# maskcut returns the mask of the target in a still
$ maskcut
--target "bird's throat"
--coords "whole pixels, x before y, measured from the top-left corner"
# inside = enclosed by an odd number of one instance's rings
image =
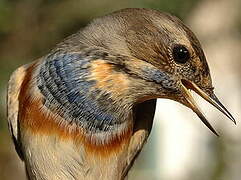
[[[69,124],[75,124],[92,135],[98,133],[100,137],[104,133],[119,132],[120,129],[125,129],[123,122],[130,117],[131,109],[125,101],[125,107],[123,107],[121,103],[116,103],[112,96],[112,93],[102,89],[97,86],[98,81],[90,77],[91,69],[89,61],[81,60],[81,55],[77,54],[70,54],[72,55],[67,55],[56,57],[47,61],[41,65],[37,79],[39,89],[44,98],[43,105],[51,111],[56,113]]]

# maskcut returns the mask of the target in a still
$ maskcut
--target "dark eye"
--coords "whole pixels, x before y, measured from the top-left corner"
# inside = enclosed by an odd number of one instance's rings
[[[190,54],[186,47],[182,45],[175,45],[173,49],[173,58],[175,62],[183,64],[187,62],[190,58]]]

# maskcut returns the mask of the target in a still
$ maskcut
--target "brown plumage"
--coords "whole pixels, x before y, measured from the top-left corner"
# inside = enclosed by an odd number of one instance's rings
[[[231,115],[218,100],[214,94],[208,66],[202,49],[199,42],[193,33],[177,18],[171,15],[148,9],[125,9],[94,20],[85,28],[57,45],[49,54],[29,64],[18,68],[12,75],[9,82],[8,95],[8,116],[9,126],[17,152],[26,165],[26,169],[29,179],[121,179],[125,178],[135,159],[149,136],[152,126],[156,102],[156,98],[168,98],[179,102],[192,109],[208,127],[213,132],[217,134],[199,110],[190,94],[189,89],[194,91],[216,107],[235,122]]]

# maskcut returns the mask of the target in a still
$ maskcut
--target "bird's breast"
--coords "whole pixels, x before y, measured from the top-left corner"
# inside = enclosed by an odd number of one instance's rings
[[[84,85],[77,80],[75,83],[65,78],[69,77],[73,77],[77,70],[74,70],[69,67],[65,75],[61,68],[68,66],[68,63],[64,65],[59,62],[53,61],[42,64],[36,63],[30,66],[27,70],[25,78],[22,84],[19,99],[21,105],[19,115],[20,124],[23,131],[28,132],[32,135],[56,136],[59,141],[71,141],[77,146],[83,146],[86,152],[91,153],[98,154],[102,156],[106,156],[122,150],[128,142],[130,138],[132,129],[131,124],[124,124],[119,126],[119,131],[98,131],[94,128],[92,132],[79,124],[87,122],[93,129],[93,122],[96,123],[102,119],[101,123],[106,123],[102,121],[111,121],[111,116],[102,113],[95,103],[90,101],[85,95],[86,92],[89,87],[81,87]],[[75,123],[74,119],[70,116],[78,112],[81,116],[76,119],[78,123]],[[80,86],[82,90],[78,91],[75,89]],[[99,116],[92,116],[96,114]]]

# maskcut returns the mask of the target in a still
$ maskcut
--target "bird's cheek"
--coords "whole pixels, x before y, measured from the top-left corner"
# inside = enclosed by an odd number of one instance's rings
[[[163,70],[159,69],[155,67],[151,67],[145,66],[147,67],[141,68],[144,79],[148,81],[152,81],[155,84],[159,86],[160,91],[176,91],[179,83],[177,82],[179,81],[178,79],[174,77],[170,74]]]
[[[163,81],[162,80],[161,87],[171,93],[175,93],[175,94],[179,91],[178,88],[179,90],[178,85],[179,83],[175,80],[174,79],[171,79]]]

